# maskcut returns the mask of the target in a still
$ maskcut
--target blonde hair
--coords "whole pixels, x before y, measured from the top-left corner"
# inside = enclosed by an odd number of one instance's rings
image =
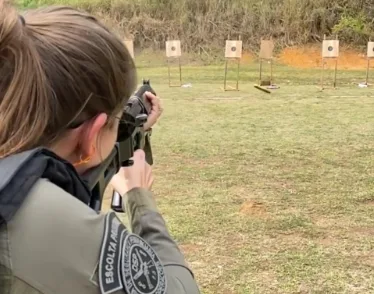
[[[0,0],[0,158],[40,146],[50,146],[65,130],[74,125],[78,125],[102,112],[111,116],[120,111],[136,86],[136,72],[132,58],[122,42],[93,16],[69,7],[55,6],[26,11],[23,16],[19,15],[16,9],[4,0]]]

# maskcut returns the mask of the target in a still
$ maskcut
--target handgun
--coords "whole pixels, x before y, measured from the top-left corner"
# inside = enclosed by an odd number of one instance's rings
[[[150,92],[155,95],[157,94],[152,88],[149,80],[143,80],[141,87],[130,97],[124,109],[119,125],[116,143],[109,156],[98,166],[88,171],[83,177],[91,191],[91,196],[90,207],[100,213],[105,190],[113,176],[123,167],[132,165],[132,158],[136,150],[140,149],[144,150],[146,157],[147,164],[153,165],[153,157],[151,145],[151,138],[152,130],[144,130],[144,126],[151,111],[152,105],[145,96],[145,92]],[[123,212],[122,203],[122,198],[117,191],[113,191],[111,207],[114,211]]]

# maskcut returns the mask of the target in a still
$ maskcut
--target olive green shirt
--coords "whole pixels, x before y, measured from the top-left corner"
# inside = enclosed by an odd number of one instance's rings
[[[105,218],[105,213],[98,214],[83,203],[57,186],[43,179],[35,184],[22,206],[12,220],[6,225],[0,226],[0,294],[99,294],[100,290],[98,282],[98,265],[104,230]],[[151,192],[141,189],[134,189],[124,196],[123,202],[129,218],[132,232],[142,237],[155,251],[163,264],[167,283],[167,294],[187,294],[199,293],[198,287],[191,272],[185,262],[184,258],[177,245],[170,236],[164,221],[157,208]],[[125,290],[117,290],[115,294],[126,293]]]

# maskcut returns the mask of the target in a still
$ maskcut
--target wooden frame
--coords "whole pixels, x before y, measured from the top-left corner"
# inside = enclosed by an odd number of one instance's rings
[[[259,56],[259,85],[262,86],[269,86],[273,85],[273,59],[274,43],[271,37],[269,40],[267,40],[261,39],[260,51]],[[270,61],[270,81],[265,81],[261,78],[263,78],[263,62],[266,61]]]
[[[339,56],[339,43],[338,36],[336,36],[336,39],[332,40],[328,40],[326,39],[326,35],[324,35],[324,37],[322,45],[322,63],[321,84],[321,90],[325,90],[324,81],[324,76],[326,61],[327,59],[331,59],[335,61],[334,71],[334,75],[333,88],[336,89],[337,83],[338,58]]]
[[[174,86],[171,82],[171,78],[170,65],[172,58],[167,58],[168,69],[168,73],[169,87],[181,87],[182,85],[182,72],[181,61],[179,57],[177,57],[178,61],[179,69],[179,84],[174,84]]]
[[[270,60],[270,80],[268,84],[267,82],[262,80],[263,63],[263,59],[260,59],[259,68],[259,85],[262,86],[269,86],[273,85],[273,59]]]
[[[166,48],[166,53],[168,68],[168,73],[169,87],[181,87],[182,85],[182,74],[181,57],[182,53],[181,48],[181,44],[180,40],[169,40],[165,42]],[[171,73],[170,69],[171,65],[171,60],[175,60],[176,59],[178,60],[179,72],[179,84],[173,85],[171,82]]]
[[[239,82],[240,64],[240,58],[236,58],[230,59],[227,58],[225,64],[225,70],[224,87],[224,91],[239,91]],[[234,88],[230,86],[227,86],[227,80],[228,62],[231,60],[236,61],[237,65],[237,72],[236,87]]]
[[[367,64],[366,79],[366,83],[367,87],[369,84],[369,80],[370,62],[372,58],[373,60],[374,56],[374,42],[373,42],[370,40],[369,40],[367,48]]]
[[[239,91],[239,82],[240,68],[240,64],[242,56],[242,41],[240,36],[239,35],[239,40],[230,40],[230,36],[227,41],[226,39],[225,54],[225,65],[224,86],[224,91]],[[237,65],[236,86],[235,88],[227,85],[227,79],[228,65],[230,61],[234,61]]]

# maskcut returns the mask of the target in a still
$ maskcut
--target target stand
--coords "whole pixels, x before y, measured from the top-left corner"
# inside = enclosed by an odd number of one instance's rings
[[[366,79],[366,83],[365,81],[366,86],[369,86],[369,76],[370,66],[370,62],[374,57],[374,42],[373,42],[370,40],[369,40],[367,48],[367,64]]]
[[[226,91],[239,91],[239,81],[240,65],[242,54],[242,42],[240,37],[239,36],[239,40],[226,40],[225,53],[225,69],[224,82],[224,86],[223,90]],[[236,63],[237,67],[236,68],[236,87],[228,86],[227,84],[227,80],[228,66],[230,62],[232,62]]]
[[[324,34],[324,38],[322,46],[322,64],[321,85],[321,90],[322,90],[326,89],[324,81],[325,81],[325,79],[324,72],[325,74],[327,60],[334,60],[334,73],[333,88],[336,89],[337,87],[337,71],[338,67],[339,47],[339,41],[337,35],[335,40],[326,40],[326,36]]]
[[[168,68],[168,73],[169,87],[181,87],[182,85],[182,72],[181,59],[180,59],[182,54],[181,51],[181,44],[180,40],[169,40],[167,41],[166,42],[166,53]],[[172,84],[171,77],[171,66],[173,62],[173,61],[177,60],[178,61],[179,73],[179,84]]]
[[[259,56],[259,85],[260,87],[267,86],[273,86],[273,59],[274,43],[272,39],[268,40],[261,39],[260,51]],[[263,77],[263,64],[264,60],[266,63],[266,61],[270,63],[270,76],[268,80],[264,80]]]

